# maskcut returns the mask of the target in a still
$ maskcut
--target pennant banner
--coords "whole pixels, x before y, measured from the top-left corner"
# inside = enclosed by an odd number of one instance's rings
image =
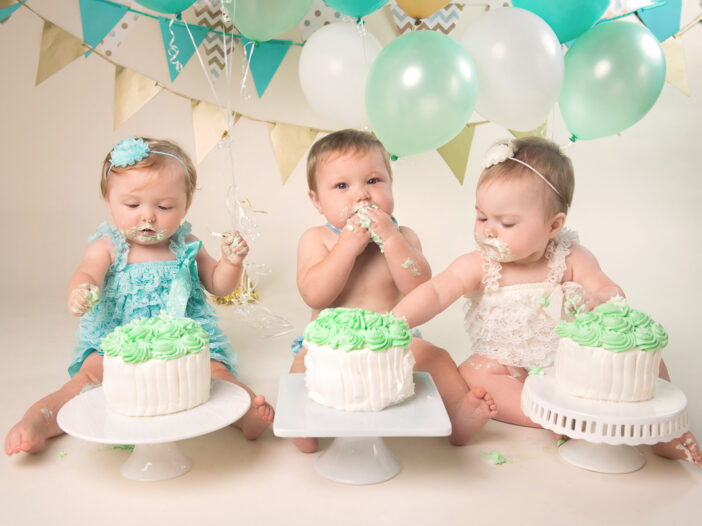
[[[661,43],[662,48],[666,59],[666,81],[681,91],[690,98],[691,94],[689,85],[682,40],[673,36]]]
[[[79,0],[83,37],[84,42],[92,48],[96,48],[103,39],[123,17],[128,10],[126,5],[115,4],[102,2],[101,0]],[[86,58],[93,50],[89,48],[85,53]]]
[[[643,23],[656,37],[661,43],[679,31],[682,5],[682,0],[666,0],[662,5],[649,8],[642,8],[636,11],[636,14]]]
[[[290,175],[313,142],[318,132],[318,131],[311,128],[282,123],[270,123],[269,128],[272,144],[281,176],[283,184],[287,181]]]
[[[510,132],[514,137],[519,138],[530,136],[546,137],[547,129],[547,122],[545,122],[533,130],[524,131],[520,131],[509,129]]]
[[[114,105],[114,128],[115,130],[125,122],[130,117],[136,113],[150,100],[163,89],[153,80],[125,68],[121,66],[117,66],[115,72]]]
[[[42,37],[39,60],[35,82],[36,86],[66,66],[81,55],[85,50],[83,42],[69,33],[50,22],[45,21],[43,26]]]
[[[472,124],[468,124],[457,136],[448,143],[437,149],[437,150],[452,172],[461,185],[463,185],[467,164],[475,132],[476,126]]]
[[[306,41],[310,35],[323,26],[331,23],[342,22],[344,15],[329,6],[321,0],[314,0],[309,10],[302,20],[298,25],[303,39]]]
[[[107,57],[111,57],[126,38],[138,19],[139,15],[128,10],[108,34],[104,36],[101,42],[97,47],[96,50],[102,53]]]
[[[3,22],[11,16],[22,4],[17,3],[13,5],[6,6],[2,5],[8,2],[4,2],[0,4],[0,23]]]
[[[439,31],[447,35],[452,32],[458,22],[463,8],[463,4],[450,3],[440,9],[432,15],[423,19],[416,19],[406,14],[399,6],[394,4],[389,6],[395,24],[400,34],[416,30],[432,30]]]
[[[221,0],[199,0],[193,7],[191,15],[192,22],[200,26],[208,27],[213,30],[228,33],[233,33],[234,28],[230,21],[225,19],[222,15],[221,4]],[[225,66],[225,55],[232,46],[233,37],[226,35],[208,32],[202,44],[209,71],[213,78],[218,79]]]
[[[284,41],[274,40],[262,42],[255,42],[242,37],[245,53],[257,92],[259,98],[261,98],[291,45],[291,41]]]
[[[204,27],[192,25],[185,26],[185,24],[179,23],[172,19],[168,19],[164,17],[159,17],[159,21],[165,50],[167,59],[171,82],[173,82],[195,52],[197,48],[208,33],[208,29]],[[193,39],[195,44],[193,47]]]
[[[191,100],[192,115],[196,154],[197,162],[200,163],[205,157],[219,142],[227,130],[227,126],[226,111],[219,107],[199,100]]]

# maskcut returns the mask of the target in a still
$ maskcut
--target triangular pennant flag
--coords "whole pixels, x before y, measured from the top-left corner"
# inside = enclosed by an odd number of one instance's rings
[[[215,105],[203,101],[195,100],[191,100],[193,127],[197,162],[200,163],[205,157],[219,142],[223,137],[227,130],[226,111]]]
[[[43,27],[39,61],[35,83],[36,86],[66,66],[81,55],[85,49],[83,42],[64,30],[50,22],[45,21]]]
[[[266,89],[286,54],[292,42],[288,41],[275,40],[262,42],[254,42],[242,37],[242,39],[249,67],[259,99],[261,98]]]
[[[416,19],[406,14],[399,5],[392,5],[388,4],[395,24],[400,34],[412,31],[421,30],[430,30],[439,31],[448,35],[452,32],[458,22],[464,5],[455,3],[449,3],[427,18],[421,19]]]
[[[448,143],[436,150],[441,156],[449,167],[461,185],[463,184],[467,163],[471,148],[476,126],[472,124],[468,124],[458,135]]]
[[[547,122],[545,122],[533,130],[521,131],[509,129],[510,132],[514,137],[519,138],[531,136],[545,137],[547,130]]]
[[[298,25],[304,42],[318,29],[325,25],[332,23],[341,22],[344,15],[335,9],[329,6],[321,0],[314,0],[307,13]]]
[[[171,82],[173,82],[195,52],[197,48],[208,33],[208,29],[204,27],[193,25],[189,25],[170,19],[159,17],[159,21],[165,50],[167,59]],[[192,45],[194,40],[195,46]]]
[[[216,31],[227,33],[227,35],[223,35],[216,32],[209,32],[203,41],[202,46],[210,74],[215,79],[219,78],[220,73],[225,69],[225,55],[232,47],[232,41],[233,37],[229,35],[234,32],[234,27],[228,17],[224,17],[221,7],[221,0],[198,0],[193,7],[190,17],[193,19],[190,21],[200,26],[205,26]]]
[[[282,180],[283,184],[287,181],[290,175],[296,166],[316,137],[318,131],[310,128],[282,123],[270,123],[269,128],[272,143]]]
[[[130,117],[136,113],[150,100],[163,89],[153,80],[127,69],[122,66],[117,66],[115,72],[114,107],[114,128],[115,130],[125,122]]]
[[[636,11],[636,14],[643,23],[656,37],[661,43],[679,31],[682,5],[682,0],[667,0],[661,4],[650,8],[643,8]]]
[[[112,29],[128,10],[126,5],[107,3],[100,0],[79,0],[83,35],[84,42],[94,49]],[[92,52],[92,48],[85,52],[86,57]]]
[[[685,60],[683,43],[680,39],[673,36],[661,43],[662,48],[666,59],[666,81],[681,91],[689,97],[691,93],[689,88],[687,70]]]
[[[129,33],[136,24],[136,22],[139,18],[139,15],[135,13],[127,11],[123,17],[118,22],[108,34],[104,36],[102,40],[96,49],[107,57],[112,57],[119,47],[126,39]]]
[[[20,3],[16,3],[18,4],[11,5],[8,7],[1,7],[0,10],[0,22],[1,22],[5,20],[11,16],[21,5]]]

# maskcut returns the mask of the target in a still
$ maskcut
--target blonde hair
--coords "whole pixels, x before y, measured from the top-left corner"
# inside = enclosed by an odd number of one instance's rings
[[[307,176],[308,188],[311,190],[316,190],[316,173],[319,163],[331,154],[336,153],[342,154],[351,152],[356,153],[366,153],[375,149],[381,153],[386,169],[392,179],[392,173],[389,155],[382,144],[375,136],[370,133],[353,129],[344,129],[332,133],[314,143],[308,155],[307,162]]]
[[[559,192],[555,192],[544,183],[548,215],[560,212],[566,214],[572,202],[574,190],[574,170],[570,158],[563,153],[558,145],[544,138],[532,136],[509,140],[513,153],[513,157],[529,165],[542,174],[547,181]],[[512,178],[539,177],[527,167],[508,158],[485,169],[478,180],[477,188],[490,180]],[[508,141],[500,141],[506,144]]]
[[[146,141],[151,152],[143,159],[130,166],[123,167],[113,166],[110,159],[112,151],[108,153],[103,162],[100,185],[102,197],[106,199],[109,187],[109,178],[114,175],[121,175],[135,168],[153,168],[157,170],[161,169],[169,163],[175,163],[185,171],[184,175],[186,186],[187,203],[190,204],[197,184],[197,172],[191,159],[183,149],[177,143],[167,140],[162,140],[145,137],[136,138]],[[170,155],[159,155],[158,151]]]

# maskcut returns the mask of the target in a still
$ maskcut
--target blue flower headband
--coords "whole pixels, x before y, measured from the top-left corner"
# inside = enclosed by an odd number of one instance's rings
[[[121,167],[131,166],[147,157],[152,153],[171,157],[179,162],[184,168],[189,176],[189,170],[183,161],[178,157],[170,153],[152,150],[149,147],[148,143],[142,139],[136,139],[130,137],[119,142],[113,149],[110,154],[110,167],[107,173],[108,174],[114,166]]]

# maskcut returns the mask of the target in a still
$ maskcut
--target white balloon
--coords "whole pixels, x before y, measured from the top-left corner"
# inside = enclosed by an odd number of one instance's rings
[[[365,88],[367,75],[373,62],[383,47],[374,36],[355,24],[349,23],[334,23],[322,27],[313,33],[306,42],[300,54],[299,67],[299,76],[302,90],[310,105],[320,113],[338,123],[341,127],[360,128],[368,126],[365,105]]]
[[[563,53],[557,37],[548,24],[532,12],[518,8],[504,7],[488,11],[467,28],[459,41],[475,61],[478,80],[478,93],[475,110],[489,120],[513,130],[525,131],[534,129],[546,121],[558,97],[563,78],[564,64]]]

